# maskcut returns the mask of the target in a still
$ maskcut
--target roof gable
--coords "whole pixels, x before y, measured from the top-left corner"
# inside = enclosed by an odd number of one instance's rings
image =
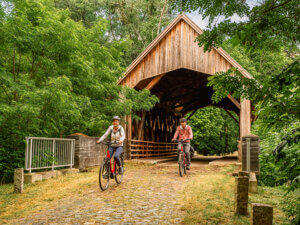
[[[226,71],[231,67],[236,67],[246,78],[252,78],[252,76],[241,66],[225,51],[221,48],[214,48],[209,52],[203,52],[203,47],[199,47],[195,40],[203,31],[190,19],[184,14],[180,14],[150,43],[147,47],[128,67],[122,78],[118,82],[118,84],[126,85],[134,88],[139,81],[171,71],[180,68],[185,68],[213,75],[217,72]]]

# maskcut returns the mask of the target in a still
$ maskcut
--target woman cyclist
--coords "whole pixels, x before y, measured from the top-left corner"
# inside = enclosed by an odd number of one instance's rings
[[[112,120],[112,124],[107,130],[105,133],[97,142],[98,143],[102,142],[103,140],[107,138],[108,135],[110,135],[110,140],[111,144],[109,147],[110,158],[112,156],[114,151],[115,151],[114,159],[115,159],[120,169],[119,173],[123,173],[123,170],[121,162],[119,156],[120,158],[120,155],[123,151],[123,143],[125,139],[125,135],[124,128],[119,124],[120,122],[120,117],[118,116],[114,116]]]

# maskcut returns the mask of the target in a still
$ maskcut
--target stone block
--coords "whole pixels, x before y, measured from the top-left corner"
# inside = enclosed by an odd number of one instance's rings
[[[238,176],[238,172],[234,172],[233,171],[232,176],[237,177]]]
[[[17,193],[22,193],[23,191],[24,176],[24,172],[23,168],[18,168],[14,170],[14,192]]]
[[[236,177],[236,184],[235,203],[235,213],[239,215],[248,215],[248,197],[249,181],[249,177],[247,176],[238,176],[240,177]]]
[[[79,169],[73,168],[70,168],[66,169],[59,170],[61,171],[63,175],[70,174],[78,173],[79,171]]]
[[[254,173],[250,173],[249,186],[249,192],[253,193],[257,193],[258,191],[257,181],[256,174]]]
[[[55,170],[53,171],[40,172],[40,173],[42,176],[42,180],[46,180],[51,178],[55,178],[56,176],[56,171]]]
[[[238,176],[243,177],[241,176],[245,176],[249,177],[250,176],[249,172],[245,171],[239,171],[238,174]]]
[[[64,174],[59,170],[56,170],[56,177],[61,176]]]
[[[28,174],[24,174],[24,183],[29,184],[35,183],[37,181],[42,181],[42,174],[36,173],[30,173]]]
[[[251,220],[251,224],[254,225],[272,225],[273,219],[273,207],[269,205],[265,204],[257,203],[252,203]]]

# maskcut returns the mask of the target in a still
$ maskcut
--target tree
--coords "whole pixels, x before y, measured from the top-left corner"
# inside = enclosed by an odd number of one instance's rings
[[[192,126],[194,138],[192,142],[193,147],[201,154],[208,155],[221,155],[231,153],[237,150],[237,140],[239,137],[239,132],[238,125],[233,119],[229,117],[223,109],[215,107],[207,107],[198,110],[190,119],[188,123]]]
[[[157,101],[156,96],[151,96],[149,91],[137,91],[133,89],[118,86],[117,81],[124,70],[120,63],[122,57],[128,46],[128,40],[108,40],[106,36],[108,27],[106,19],[98,18],[91,27],[84,26],[81,22],[77,22],[71,19],[68,10],[56,9],[53,0],[44,0],[40,1],[30,0],[14,0],[12,9],[0,18],[0,131],[0,182],[7,182],[12,180],[13,169],[24,165],[25,136],[33,136],[62,137],[78,131],[91,135],[98,136],[107,126],[112,116],[117,115],[123,116],[129,114],[134,110],[149,110]]]
[[[299,27],[300,23],[298,1],[294,0],[267,0],[251,5],[254,2],[235,0],[231,1],[189,0],[172,0],[173,6],[181,11],[198,11],[205,18],[209,18],[209,26],[198,39],[199,45],[208,51],[213,47],[226,46],[226,40],[230,39],[232,46],[238,46],[252,61],[252,66],[247,65],[247,61],[241,60],[242,67],[255,68],[256,72],[252,73],[255,79],[247,79],[235,68],[211,77],[208,85],[212,86],[214,90],[213,100],[217,102],[224,98],[230,93],[237,99],[250,99],[255,107],[255,112],[258,119],[255,130],[263,139],[261,158],[261,170],[263,182],[271,184],[270,179],[276,178],[272,185],[285,183],[292,184],[291,189],[299,187],[299,166],[299,155],[298,151],[299,147],[300,96],[299,57]],[[289,215],[293,214],[293,223],[299,224],[299,212],[290,209]],[[238,22],[230,20],[233,15],[243,18]],[[266,135],[273,134],[271,141]],[[223,21],[218,23],[218,18],[222,17]],[[268,178],[271,173],[273,177]],[[273,144],[268,146],[268,142]],[[296,202],[300,203],[298,198]]]
[[[90,1],[78,0],[55,0],[55,6],[58,8],[68,9],[71,13],[71,17],[76,21],[82,21],[87,26],[91,26],[97,19],[99,17],[105,18],[108,22],[107,39],[114,40],[118,40],[125,39],[129,40],[129,47],[122,58],[122,66],[128,66],[146,47],[169,23],[173,17],[172,15],[174,11],[169,7],[168,0],[153,0],[149,1],[141,0],[94,0]]]

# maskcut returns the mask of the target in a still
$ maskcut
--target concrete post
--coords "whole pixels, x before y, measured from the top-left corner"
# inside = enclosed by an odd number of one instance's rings
[[[253,193],[257,193],[258,192],[258,188],[256,174],[251,172],[250,174],[249,185],[249,192]]]
[[[14,170],[14,192],[17,193],[22,193],[23,191],[24,176],[24,172],[23,168],[18,168]]]
[[[273,207],[269,205],[265,204],[257,203],[252,203],[251,222],[252,225],[272,225],[273,219]]]
[[[248,195],[249,181],[249,177],[247,176],[240,176],[236,177],[236,184],[235,203],[235,213],[239,215],[248,215],[248,209],[247,211],[248,203]]]

